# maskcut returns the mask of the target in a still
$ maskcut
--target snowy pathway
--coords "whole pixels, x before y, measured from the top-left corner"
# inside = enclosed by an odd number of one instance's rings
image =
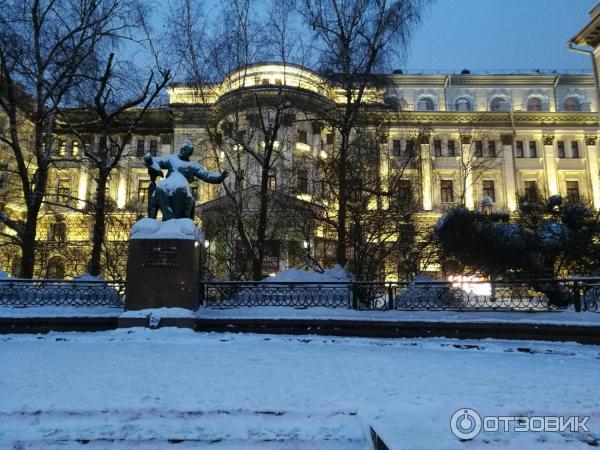
[[[66,439],[167,439],[234,438],[243,435],[257,443],[257,448],[301,448],[260,444],[262,439],[288,433],[288,438],[326,440],[330,446],[313,448],[362,448],[358,445],[366,424],[373,425],[392,449],[566,449],[587,448],[600,440],[600,347],[571,344],[507,341],[462,341],[443,339],[378,340],[370,339],[197,333],[176,329],[125,329],[108,332],[0,336],[0,448],[11,448],[17,438],[25,442],[21,448],[54,448],[39,442]],[[460,442],[450,434],[449,420],[454,411],[467,406],[484,415],[590,415],[590,433],[573,434],[545,433],[483,433],[470,442]],[[222,449],[224,442],[217,442],[208,448]],[[84,448],[112,448],[108,444],[98,447],[93,444]],[[219,420],[222,414],[230,415],[233,419]]]

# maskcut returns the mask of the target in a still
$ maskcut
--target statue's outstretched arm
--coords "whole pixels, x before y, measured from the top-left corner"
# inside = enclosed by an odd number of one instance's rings
[[[164,157],[154,157],[148,152],[144,157],[144,162],[149,171],[158,172],[162,173],[160,169],[169,169],[168,158]]]
[[[207,170],[199,164],[194,164],[194,175],[199,179],[206,182],[213,184],[218,184],[222,183],[229,173],[227,169],[220,173],[218,172],[211,172]]]

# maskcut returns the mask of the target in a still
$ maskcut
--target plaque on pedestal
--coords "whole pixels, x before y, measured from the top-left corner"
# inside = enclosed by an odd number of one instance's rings
[[[195,310],[198,306],[199,260],[200,245],[203,241],[203,236],[191,219],[174,219],[164,222],[144,217],[133,226],[129,242],[129,249],[127,265],[126,298],[125,310],[135,310],[166,307],[177,307]]]

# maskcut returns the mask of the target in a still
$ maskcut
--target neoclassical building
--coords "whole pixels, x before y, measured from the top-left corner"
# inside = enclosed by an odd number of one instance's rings
[[[464,71],[460,74],[436,75],[395,73],[375,75],[367,90],[360,125],[376,134],[375,176],[384,181],[394,171],[401,173],[410,196],[419,204],[417,214],[432,224],[444,210],[460,203],[471,209],[480,208],[484,196],[490,198],[496,211],[515,212],[520,196],[560,194],[571,201],[585,201],[600,210],[600,183],[598,139],[598,111],[595,78],[590,74],[529,73],[507,74],[477,74]],[[147,152],[158,155],[175,152],[184,138],[190,138],[196,147],[194,157],[210,169],[231,169],[226,187],[204,185],[194,186],[200,225],[207,229],[209,250],[214,255],[224,251],[217,232],[228,224],[223,218],[223,199],[233,191],[249,198],[245,203],[250,212],[257,206],[252,199],[261,181],[261,167],[255,155],[266,145],[260,127],[277,119],[281,128],[268,181],[276,212],[300,211],[277,224],[280,230],[270,233],[265,273],[296,265],[306,251],[322,264],[330,265],[335,236],[313,217],[334,212],[337,205],[327,195],[322,164],[333,156],[340,137],[328,124],[328,117],[343,105],[342,93],[335,82],[301,66],[271,62],[256,64],[233,71],[220,82],[202,87],[177,84],[168,88],[168,105],[152,110],[128,145],[127,156],[111,178],[106,192],[114,203],[108,241],[125,242],[130,224],[145,213],[149,180],[140,158]],[[85,253],[89,250],[90,224],[85,218],[85,200],[93,197],[96,188],[82,156],[81,145],[66,132],[57,136],[56,155],[58,162],[52,173],[49,195],[57,201],[40,219],[38,276],[72,276],[85,270]],[[0,186],[7,195],[10,184],[10,154],[0,160]],[[0,254],[0,269],[13,273],[15,251]],[[18,204],[5,194],[3,208],[20,209]],[[393,208],[393,198],[372,208]],[[277,118],[265,117],[279,109],[286,112]],[[413,158],[410,164],[401,166],[405,158]],[[61,201],[69,201],[69,207],[60,207]],[[241,258],[234,250],[228,257]]]

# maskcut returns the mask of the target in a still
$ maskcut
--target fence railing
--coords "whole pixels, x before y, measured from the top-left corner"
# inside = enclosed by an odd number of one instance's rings
[[[125,299],[125,281],[90,281],[68,280],[36,280],[14,279],[1,279],[0,284],[0,305],[5,306],[94,306],[123,307]]]
[[[583,310],[599,312],[600,296],[600,279],[579,279],[575,280],[537,280],[502,282],[470,282],[466,283],[446,282],[336,282],[321,283],[301,282],[203,282],[200,289],[202,304],[210,308],[221,308],[267,306],[284,306],[300,308],[315,307],[335,307],[362,310],[405,310],[508,311],[552,311],[572,304],[577,311]]]
[[[222,308],[267,306],[304,308],[315,307],[342,308],[360,310],[397,310],[401,311],[434,310],[477,311],[552,311],[571,305],[577,311],[587,311],[600,312],[600,278],[581,278],[565,280],[535,280],[500,282],[444,282],[440,281],[414,282],[368,282],[364,281],[342,282],[290,282],[202,281],[200,287],[201,305],[210,308]],[[14,279],[1,279],[0,284],[0,306],[96,306],[123,307],[125,303],[125,281],[34,280]]]

